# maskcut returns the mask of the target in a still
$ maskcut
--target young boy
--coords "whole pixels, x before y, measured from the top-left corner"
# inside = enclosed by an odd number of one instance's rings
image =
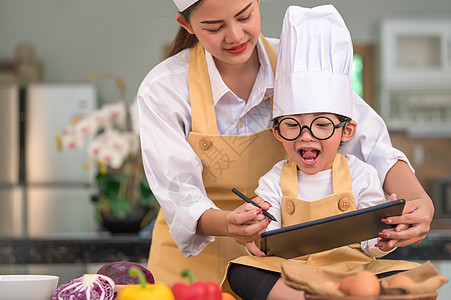
[[[273,134],[283,145],[291,159],[279,162],[265,175],[260,179],[256,194],[272,205],[269,211],[279,221],[268,224],[267,231],[376,205],[388,201],[374,168],[353,156],[349,155],[344,156],[338,153],[340,144],[348,142],[356,134],[357,124],[352,119],[352,94],[350,74],[353,56],[351,36],[342,18],[332,5],[326,5],[310,9],[294,6],[290,7],[285,15],[278,55],[273,108]],[[291,289],[284,284],[280,276],[280,259],[244,257],[234,261],[229,269],[228,280],[233,290],[240,296],[246,299],[268,299],[273,296],[298,297],[301,292]],[[376,238],[368,241],[297,258],[309,264],[322,266],[339,271],[351,271],[356,267],[373,262],[375,257],[381,257],[394,249],[388,248],[380,248]],[[385,272],[404,269],[406,265],[386,264],[378,264],[378,271]],[[253,288],[252,282],[263,283]]]

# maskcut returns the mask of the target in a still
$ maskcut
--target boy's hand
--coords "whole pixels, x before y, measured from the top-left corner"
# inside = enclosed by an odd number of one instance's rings
[[[266,257],[266,254],[262,251],[260,249],[260,240],[255,240],[257,241],[250,242],[245,245],[251,253],[255,255],[256,256],[262,257]]]
[[[393,249],[397,247],[389,247],[385,245],[387,245],[389,240],[385,240],[381,238],[378,238],[378,240],[377,244],[374,245],[379,248],[381,251],[385,251],[385,252],[393,250]]]

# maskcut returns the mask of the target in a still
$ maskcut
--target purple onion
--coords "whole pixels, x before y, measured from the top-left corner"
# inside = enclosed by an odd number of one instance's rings
[[[110,278],[106,276],[98,274],[87,274],[73,279],[59,286],[54,292],[52,296],[51,300],[109,300],[114,299],[115,293],[115,285],[114,281]]]
[[[136,278],[130,276],[129,271],[130,267],[136,267],[143,271],[147,282],[153,284],[154,282],[154,278],[150,271],[142,266],[138,264],[130,262],[110,262],[112,263],[107,263],[102,266],[97,272],[97,274],[105,275],[112,279],[116,283],[114,284],[118,285],[139,284],[139,280]]]

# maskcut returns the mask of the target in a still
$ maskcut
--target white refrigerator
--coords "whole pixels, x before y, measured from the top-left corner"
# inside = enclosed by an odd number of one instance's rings
[[[86,149],[57,151],[55,136],[60,133],[71,120],[88,114],[97,108],[97,94],[94,85],[85,83],[71,84],[30,84],[24,87],[14,85],[0,86],[0,138],[2,142],[0,154],[0,202],[0,236],[19,236],[40,237],[76,234],[96,233],[98,229],[94,217],[94,209],[90,199],[93,192],[93,171],[82,168],[83,163],[89,160]]]

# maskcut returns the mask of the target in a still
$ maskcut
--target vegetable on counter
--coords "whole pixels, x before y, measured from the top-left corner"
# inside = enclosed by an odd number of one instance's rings
[[[167,285],[163,284],[151,284],[146,282],[145,276],[141,268],[135,267],[131,267],[129,270],[129,274],[130,276],[138,279],[140,283],[139,285],[129,285],[125,287],[119,291],[116,299],[119,300],[158,300],[174,300],[174,296],[171,290]]]
[[[190,286],[179,282],[174,284],[172,287],[172,291],[174,295],[176,300],[222,300],[222,291],[220,287],[216,282],[208,281],[195,281],[194,275],[192,271],[188,269],[184,269],[181,273],[182,277],[189,277]]]
[[[129,269],[132,267],[136,267],[140,269],[144,274],[148,283],[154,283],[154,278],[152,274],[149,270],[138,264],[130,262],[110,262],[112,263],[107,263],[102,266],[97,272],[97,274],[101,274],[110,277],[114,281],[116,285],[120,285],[139,284],[138,278],[132,277],[129,274]]]
[[[114,281],[110,278],[106,276],[99,274],[87,274],[73,279],[61,285],[53,292],[51,300],[70,300],[74,299],[81,300],[109,300],[114,299],[115,293],[115,285]]]

